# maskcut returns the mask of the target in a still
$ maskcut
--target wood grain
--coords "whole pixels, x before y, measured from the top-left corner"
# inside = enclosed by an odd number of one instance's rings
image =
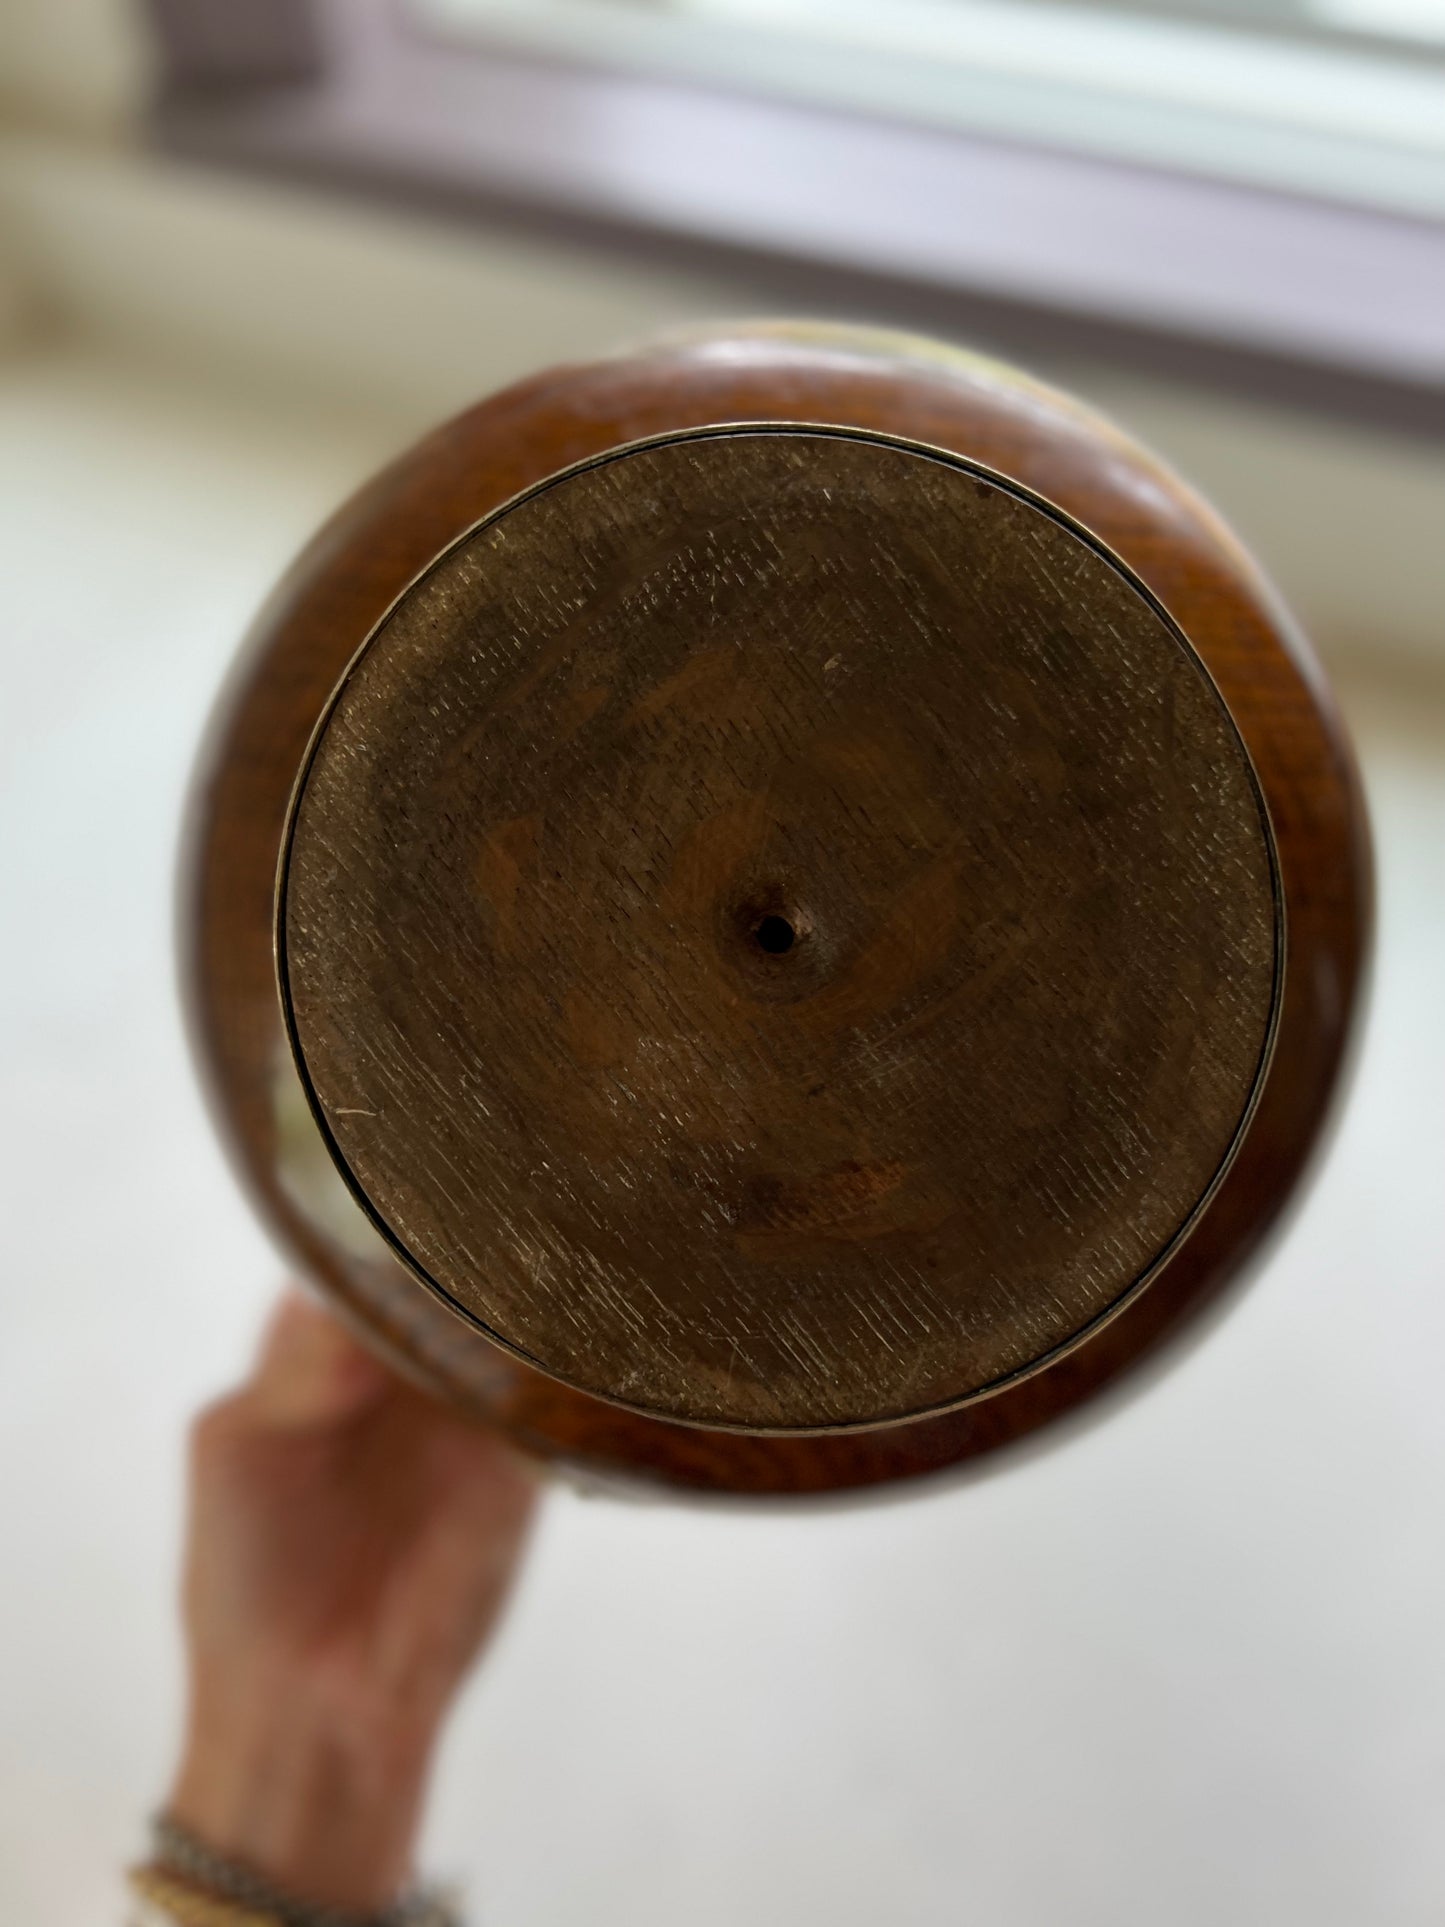
[[[957,1403],[1039,1364],[1116,1305],[1184,1232],[1236,1141],[1262,1068],[1274,1008],[1277,910],[1267,824],[1240,738],[1198,659],[1123,571],[1056,516],[962,465],[878,439],[757,431],[674,438],[550,482],[450,550],[394,608],[344,681],[307,766],[285,862],[282,972],[306,1077],[353,1190],[414,1271],[489,1334],[576,1387],[670,1419],[778,1430],[881,1423]]]
[[[1362,815],[1348,756],[1316,668],[1244,555],[1187,489],[1100,420],[1005,369],[923,343],[838,331],[761,328],[702,336],[578,370],[555,371],[474,410],[416,449],[351,504],[311,547],[263,619],[223,703],[196,794],[185,923],[191,959],[191,1016],[221,1123],[264,1213],[295,1253],[405,1369],[506,1427],[535,1449],[562,1456],[595,1472],[728,1491],[821,1491],[906,1477],[958,1465],[1037,1429],[1094,1394],[1220,1292],[1276,1219],[1293,1193],[1328,1110],[1356,1000],[1368,921],[1369,874]],[[1016,681],[1040,721],[1032,780],[1041,789],[1063,742],[1063,786],[1089,795],[1087,743],[1097,742],[1103,766],[1129,772],[1149,800],[1137,819],[1110,824],[1109,844],[1122,874],[1144,883],[1129,945],[1119,943],[1116,917],[1096,917],[1089,941],[1100,947],[1097,966],[1080,989],[1073,1047],[1078,1065],[1108,1029],[1097,1022],[1103,985],[1127,981],[1134,945],[1142,942],[1155,988],[1138,1065],[1120,1050],[1108,1075],[1130,1079],[1135,1115],[1153,1136],[1128,1181],[1147,1189],[1147,1170],[1167,1173],[1147,1225],[1126,1185],[1087,1225],[1062,1214],[1060,1239],[1093,1254],[1079,1269],[1087,1284],[1063,1309],[1052,1307],[1058,1272],[1013,1301],[1034,1307],[1010,1333],[1007,1316],[968,1318],[979,1306],[961,1260],[951,1270],[947,1314],[919,1318],[913,1301],[916,1339],[890,1361],[859,1321],[851,1349],[840,1339],[827,1369],[797,1370],[791,1378],[766,1345],[739,1374],[733,1343],[723,1327],[717,1340],[732,1361],[732,1384],[718,1382],[720,1353],[695,1337],[721,1279],[740,1293],[728,1315],[756,1305],[760,1279],[788,1270],[819,1294],[811,1315],[821,1320],[829,1263],[862,1266],[846,1289],[860,1309],[877,1299],[877,1267],[861,1284],[880,1239],[908,1247],[915,1259],[948,1216],[925,1225],[947,1202],[965,1147],[981,1143],[985,1107],[969,1120],[955,1088],[929,1062],[929,1021],[920,1030],[909,1074],[924,1084],[944,1130],[907,1139],[905,1157],[892,1135],[905,1112],[866,1112],[856,1068],[834,1085],[832,1119],[805,1153],[789,1122],[808,1061],[778,1013],[811,1008],[842,990],[866,948],[864,932],[886,926],[911,880],[938,866],[921,897],[899,916],[925,945],[919,979],[890,986],[883,968],[859,1007],[864,1026],[902,1021],[960,997],[990,961],[976,950],[986,918],[960,914],[947,934],[927,903],[966,894],[960,878],[974,879],[972,846],[950,845],[942,819],[958,827],[1022,821],[1020,798],[1029,786],[1016,768],[966,795],[927,762],[947,735],[981,727],[961,685],[938,668],[950,660],[938,637],[955,620],[943,585],[929,607],[936,634],[914,659],[896,661],[897,687],[876,671],[866,708],[877,724],[853,720],[858,762],[838,806],[890,797],[889,808],[941,813],[890,872],[854,831],[847,862],[821,863],[825,820],[804,809],[786,835],[768,832],[762,817],[728,819],[712,857],[677,873],[706,880],[690,914],[714,914],[706,971],[727,976],[785,1068],[761,1072],[747,1094],[745,1137],[771,1148],[762,1162],[704,1159],[701,1100],[680,1140],[694,1176],[702,1168],[727,1168],[733,1210],[752,1209],[773,1254],[739,1260],[738,1222],[677,1290],[695,1350],[687,1367],[667,1378],[655,1327],[646,1346],[649,1383],[620,1384],[622,1312],[611,1348],[591,1344],[563,1357],[563,1317],[534,1308],[512,1331],[526,1270],[491,1246],[480,1297],[468,1309],[519,1348],[576,1380],[564,1385],[483,1337],[410,1279],[341,1187],[298,1098],[269,958],[272,892],[288,797],[308,741],[338,677],[396,596],[479,519],[554,473],[651,435],[728,422],[832,425],[912,439],[984,464],[1019,486],[990,493],[1024,528],[1038,524],[1060,545],[1048,550],[1049,567],[1076,549],[1099,573],[1079,576],[1065,633],[1086,654],[1092,649],[1090,677],[1043,675],[1038,660],[1019,670]],[[720,695],[696,632],[669,658],[656,624],[634,660],[627,710],[571,674],[586,652],[574,649],[544,706],[546,728],[533,715],[516,739],[536,750],[539,782],[568,726],[588,768],[607,768],[625,792],[626,759],[620,717],[659,700],[639,729],[671,737],[676,761],[696,760]],[[520,942],[535,965],[545,933],[537,923],[544,899],[519,883],[560,831],[557,813],[525,805],[504,812],[499,792],[452,853],[465,855],[469,889],[448,898],[453,917],[491,918],[475,955],[496,972],[506,942]],[[794,637],[806,621],[808,595],[781,592],[740,610],[748,637],[737,643],[758,688],[747,695],[747,718],[791,709],[812,718],[781,760],[788,768],[809,766],[805,741],[823,740],[837,723],[822,683],[821,643],[797,649],[812,709],[782,677],[785,654],[778,646],[785,625]],[[849,584],[834,606],[860,611],[843,654],[888,661],[876,584],[882,510],[869,522],[865,505],[889,498],[875,471],[850,480],[852,534],[830,550],[829,520],[814,505],[812,529]],[[1274,1048],[1233,1161],[1198,1214],[1190,1236],[1172,1248],[1166,1235],[1170,1213],[1185,1215],[1226,1154],[1253,1080],[1245,1062],[1268,1026],[1270,998],[1260,990],[1279,960],[1268,956],[1268,847],[1256,815],[1252,823],[1241,797],[1247,780],[1241,742],[1256,773],[1276,842],[1277,897],[1289,933],[1275,1000]],[[568,1025],[594,1089],[610,1052],[636,1052],[636,1037],[613,1010],[585,1008],[594,960],[578,948],[553,985],[560,1034]],[[1123,689],[1102,638],[1122,628],[1177,705],[1170,755],[1161,755],[1159,729],[1111,719],[1103,691]],[[591,821],[593,871],[587,872],[580,819],[567,849],[568,875],[599,875],[596,863],[612,834],[633,823],[685,830],[659,800],[687,814],[685,783],[675,797],[656,787],[659,756],[634,759],[637,770],[651,770],[629,810]],[[1031,489],[1076,518],[1147,584],[1207,667],[1228,716],[1199,702],[1182,731],[1176,724],[1180,692],[1211,686],[1191,667],[1193,682],[1178,679],[1191,660],[1127,572],[1110,567],[1096,547],[1022,499]],[[977,622],[954,662],[972,662],[995,697],[1009,675],[1009,637],[1035,633],[1028,621]],[[559,1082],[536,1023],[518,1025],[519,1044],[508,1073],[515,1099],[529,1077]],[[993,1393],[960,1408],[879,1428],[776,1437],[768,1428],[846,1427],[881,1417],[899,1418],[1003,1381]],[[1025,1077],[1013,1116],[1000,1110],[1014,1205],[1024,1203]],[[1048,1062],[1056,1081],[1064,1074],[1066,1025],[1046,1036],[1042,1057],[1020,1018],[1009,1045],[1015,1064]],[[928,767],[928,781],[899,791],[876,777],[877,743],[897,745],[899,763]],[[1041,1264],[1048,1243],[1047,1211],[1015,1211],[1023,1230],[1012,1248],[996,1228],[993,1250],[1032,1250]],[[1091,1172],[1103,1169],[1103,1140],[1121,1121],[1085,1104],[1071,1124],[1084,1127]],[[682,1202],[692,1194],[677,1173],[661,1172],[659,1198],[673,1212],[669,1237],[696,1234]],[[840,961],[791,1002],[764,987],[800,981],[825,950],[835,917]],[[1189,970],[1214,970],[1216,1009],[1198,1024],[1186,1016]],[[995,613],[1025,602],[1027,543],[1003,544],[1010,586]],[[1233,837],[1234,889],[1210,889],[1207,848],[1221,834]],[[491,756],[452,754],[451,778],[461,799],[473,800]],[[1125,1295],[1125,1307],[1065,1352],[1047,1341]],[[1157,789],[1181,745],[1211,778],[1186,797],[1187,780]],[[813,947],[796,940],[810,907],[802,883],[815,874],[826,911]],[[757,940],[767,917],[792,921],[792,948],[770,953]],[[584,1142],[577,1114],[546,1109],[546,1128],[562,1130],[569,1156]],[[1150,1244],[1168,1253],[1145,1288],[1127,1296],[1138,1258]],[[741,794],[756,794],[763,775],[745,757],[722,758]],[[959,1210],[941,1243],[957,1255],[986,1213],[978,1208],[967,1227]],[[393,1213],[394,1147],[369,1175]],[[1179,1051],[1172,1084],[1153,1087],[1142,1066],[1168,1061],[1171,1034]],[[447,1245],[446,1226],[415,1230],[409,1218],[404,1239],[427,1241],[430,1258]],[[1136,1245],[1105,1263],[1109,1213]],[[1040,1157],[1066,1157],[1064,1127],[1038,1132]],[[1079,931],[1064,918],[1049,956],[1077,954]],[[920,468],[959,475],[922,457],[892,453],[900,479]],[[1004,889],[1009,874],[1025,879],[1029,865],[995,861],[989,888]],[[662,879],[660,845],[650,855],[639,906]],[[858,464],[879,461],[878,445],[845,438]],[[505,1202],[513,1233],[522,1218],[514,1172]],[[564,545],[546,551],[559,582],[570,566]],[[972,477],[978,556],[985,496]],[[964,1022],[949,1034],[956,1049],[978,1048]],[[1183,935],[1171,950],[1169,917],[1184,909]],[[670,1419],[619,1408],[614,1399],[669,1412]],[[1197,947],[1201,930],[1213,931],[1213,965]],[[1070,821],[1087,821],[1108,783]],[[1105,887],[1109,861],[1097,860],[1092,874]],[[1070,870],[1061,901],[1078,903]],[[850,1221],[861,1236],[826,1237]],[[849,919],[849,890],[867,907]],[[658,1076],[678,1081],[678,1055]],[[513,779],[533,756],[509,758]],[[1016,1295],[1026,1267],[1020,1258],[1011,1285]],[[637,559],[631,536],[616,551]],[[842,443],[829,443],[830,460],[842,460]],[[759,667],[778,657],[772,682]]]

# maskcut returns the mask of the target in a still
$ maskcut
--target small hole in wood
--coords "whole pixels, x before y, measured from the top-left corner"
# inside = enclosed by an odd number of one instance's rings
[[[793,926],[786,918],[776,915],[766,915],[758,924],[754,934],[759,947],[770,955],[781,955],[790,950],[796,940],[796,932]]]

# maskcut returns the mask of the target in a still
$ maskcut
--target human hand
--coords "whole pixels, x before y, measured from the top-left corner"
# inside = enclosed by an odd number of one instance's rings
[[[524,1542],[536,1490],[534,1477],[503,1442],[401,1383],[319,1306],[292,1291],[276,1311],[250,1379],[199,1416],[192,1434],[190,1515],[184,1585],[190,1704],[183,1759],[166,1811],[206,1845],[314,1904],[364,1911],[388,1905],[407,1878],[434,1739],[457,1688],[497,1620]]]

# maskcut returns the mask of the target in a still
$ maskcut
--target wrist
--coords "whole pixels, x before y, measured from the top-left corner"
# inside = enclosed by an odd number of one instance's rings
[[[416,1726],[315,1690],[314,1682],[303,1680],[225,1696],[224,1706],[196,1697],[181,1765],[165,1809],[170,1816],[219,1854],[245,1865],[278,1887],[319,1904],[360,1913],[389,1906],[409,1877],[434,1735],[429,1723]]]

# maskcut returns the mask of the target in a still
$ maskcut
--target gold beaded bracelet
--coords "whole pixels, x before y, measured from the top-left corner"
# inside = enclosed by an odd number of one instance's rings
[[[129,1869],[128,1884],[141,1905],[141,1914],[133,1916],[132,1927],[285,1927],[280,1916],[203,1892],[169,1872],[151,1863]]]

